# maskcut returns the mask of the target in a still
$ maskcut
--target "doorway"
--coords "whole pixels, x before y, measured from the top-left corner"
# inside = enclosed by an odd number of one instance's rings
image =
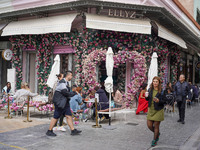
[[[28,59],[27,64],[28,62],[27,66],[26,81],[27,82],[28,82],[30,90],[32,91],[30,92],[37,92],[37,87],[36,72],[36,61],[35,63],[36,58],[36,54],[34,53],[27,53],[27,61]]]

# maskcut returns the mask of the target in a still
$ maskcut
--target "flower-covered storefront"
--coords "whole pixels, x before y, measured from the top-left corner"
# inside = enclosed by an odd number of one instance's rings
[[[10,40],[12,44],[13,55],[13,59],[12,61],[16,70],[16,75],[17,79],[16,86],[19,90],[22,79],[22,54],[21,56],[22,47],[27,46],[35,47],[37,51],[37,60],[36,58],[37,65],[35,69],[37,70],[38,88],[39,93],[48,92],[48,87],[46,84],[53,60],[52,61],[53,47],[56,45],[70,45],[75,49],[74,62],[75,69],[73,71],[75,76],[74,83],[83,87],[87,92],[91,89],[100,84],[96,77],[96,66],[100,65],[102,61],[105,61],[105,50],[111,46],[115,54],[115,68],[120,68],[120,64],[125,64],[130,61],[133,65],[130,65],[134,71],[128,84],[125,77],[118,77],[121,79],[116,86],[127,86],[120,89],[127,89],[125,95],[125,101],[130,105],[135,99],[135,95],[141,85],[146,79],[146,75],[151,58],[152,52],[157,52],[158,56],[159,71],[159,75],[162,79],[163,82],[170,81],[172,82],[177,79],[177,66],[179,62],[180,52],[176,45],[169,42],[154,35],[150,35],[131,33],[90,29],[84,28],[82,34],[81,32],[61,33],[38,35],[32,35],[12,36]],[[170,79],[166,74],[166,70],[171,71],[167,74],[170,75]],[[93,73],[90,73],[92,66],[93,68]],[[88,65],[87,62],[91,62]]]

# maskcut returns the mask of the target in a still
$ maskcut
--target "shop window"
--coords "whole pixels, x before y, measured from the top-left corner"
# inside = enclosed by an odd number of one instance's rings
[[[60,56],[60,71],[64,73],[65,72],[69,70],[72,70],[73,68],[72,61],[73,57],[73,53],[75,53],[75,51],[72,46],[68,45],[58,45],[54,46],[54,52],[53,50],[54,55],[59,54]]]
[[[197,13],[196,20],[199,25],[200,25],[200,11],[197,7]]]
[[[61,54],[60,57],[60,70],[61,72],[65,72],[68,71],[68,63],[69,55],[67,54]]]

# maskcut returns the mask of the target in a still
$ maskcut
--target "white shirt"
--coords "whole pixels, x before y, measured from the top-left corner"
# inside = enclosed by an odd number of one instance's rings
[[[21,90],[17,90],[17,91],[13,97],[15,100],[15,102],[23,102],[27,100],[27,96],[29,96],[33,97],[39,95],[36,93],[32,93],[29,91],[25,89],[19,89]]]

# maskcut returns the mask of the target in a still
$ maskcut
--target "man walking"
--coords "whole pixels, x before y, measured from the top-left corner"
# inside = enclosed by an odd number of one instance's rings
[[[186,101],[187,99],[191,100],[191,95],[189,85],[185,80],[185,75],[181,74],[179,78],[179,80],[175,85],[174,92],[176,99],[179,112],[179,120],[176,122],[182,122],[180,123],[185,124],[185,120],[184,122],[185,116],[185,109]],[[188,95],[188,99],[187,97]]]
[[[52,132],[54,131],[52,130],[59,117],[63,114],[66,118],[68,124],[71,130],[71,135],[76,135],[82,132],[74,128],[73,123],[72,114],[70,109],[69,100],[70,102],[70,97],[72,97],[74,93],[71,93],[70,91],[69,84],[68,82],[73,78],[72,73],[71,71],[67,71],[66,74],[62,80],[60,81],[59,82],[56,88],[55,93],[53,97],[53,102],[55,106],[54,116],[53,117],[50,124],[49,129],[46,134],[48,136],[56,136],[56,134]]]

